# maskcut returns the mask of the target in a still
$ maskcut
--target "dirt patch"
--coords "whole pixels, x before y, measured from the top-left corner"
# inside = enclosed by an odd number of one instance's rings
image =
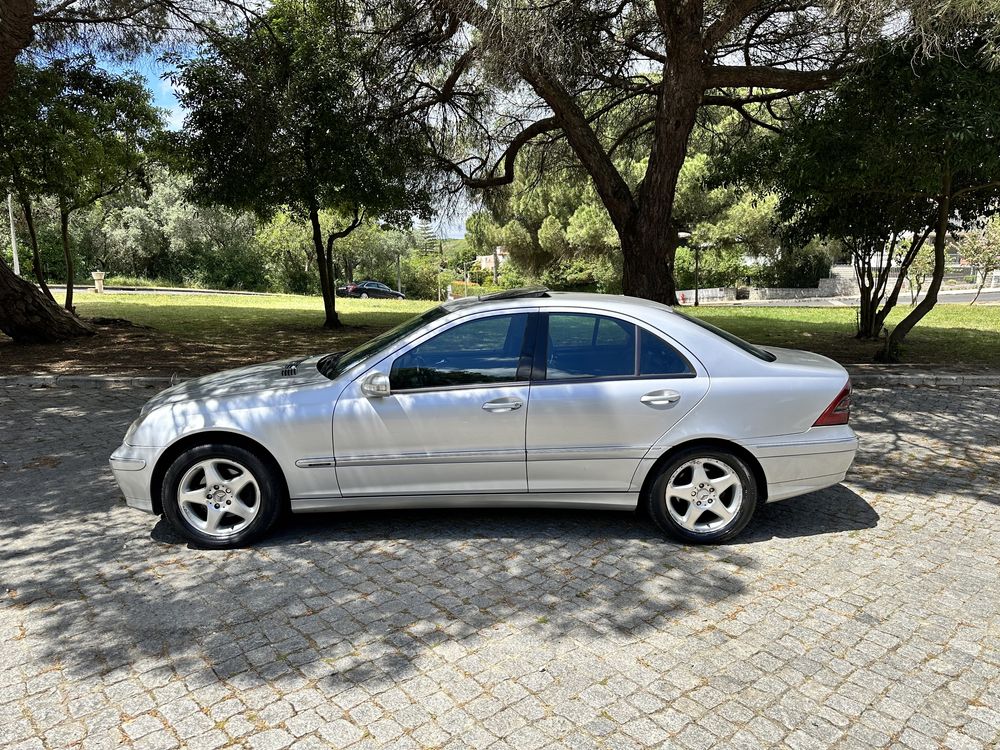
[[[126,321],[111,321],[107,324],[97,323],[102,319],[94,319],[97,335],[57,344],[19,345],[4,337],[0,337],[0,375],[21,375],[44,374],[71,375],[194,376],[260,362],[352,348],[378,334],[383,329],[372,327],[346,327],[340,331],[330,332],[318,327],[314,330],[271,330],[229,331],[210,340],[187,339],[144,326],[131,325]]]
[[[62,461],[62,459],[56,456],[46,455],[35,458],[24,464],[22,468],[25,469],[54,468],[60,465]]]

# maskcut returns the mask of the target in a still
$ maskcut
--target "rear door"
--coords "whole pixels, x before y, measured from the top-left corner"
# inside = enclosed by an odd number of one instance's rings
[[[531,492],[598,491],[627,491],[640,460],[654,444],[701,401],[708,389],[708,378],[696,360],[662,334],[643,327],[635,321],[616,316],[567,310],[544,313],[540,316],[538,342],[532,378],[526,437],[528,487]]]

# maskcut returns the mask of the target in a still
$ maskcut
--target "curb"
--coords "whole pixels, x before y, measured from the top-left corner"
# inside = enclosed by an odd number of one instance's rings
[[[279,293],[259,292],[235,290],[225,290],[171,287],[145,287],[122,285],[105,285],[103,290],[107,293],[123,292],[128,293],[175,294],[233,295],[238,296],[279,296]],[[94,285],[80,285],[74,284],[74,290],[84,292],[94,293]],[[49,284],[49,289],[55,291],[65,291],[65,284]]]
[[[181,382],[187,379],[176,376],[166,377],[142,376],[113,376],[99,375],[89,376],[55,375],[42,374],[33,375],[0,376],[0,387],[24,386],[33,387],[54,387],[58,386],[90,388],[137,387],[154,387],[162,389]]]
[[[849,370],[852,384],[859,387],[904,386],[951,387],[1000,387],[1000,373],[974,375],[976,374],[944,373],[913,373],[909,374],[858,372]]]
[[[24,386],[35,387],[113,388],[118,387],[166,388],[189,379],[175,374],[169,377],[160,376],[64,375],[42,375],[29,375],[0,376],[0,387]],[[924,372],[910,373],[860,372],[849,369],[852,384],[857,387],[910,386],[941,387],[1000,387],[1000,372],[986,374],[942,373]]]

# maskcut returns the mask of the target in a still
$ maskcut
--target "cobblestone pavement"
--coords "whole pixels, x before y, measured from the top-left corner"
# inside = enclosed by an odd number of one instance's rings
[[[864,446],[845,485],[764,509],[750,532],[729,547],[689,548],[666,542],[638,515],[612,513],[439,511],[298,517],[257,549],[220,553],[189,549],[159,520],[124,508],[105,461],[149,391],[18,388],[0,389],[0,747],[271,748],[296,747],[617,748],[901,747],[915,749],[997,747],[1000,737],[1000,397],[996,390],[910,388],[858,392],[855,422]]]

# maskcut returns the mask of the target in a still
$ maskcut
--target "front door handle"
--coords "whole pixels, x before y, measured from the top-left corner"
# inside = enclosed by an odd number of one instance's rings
[[[483,404],[482,408],[487,411],[495,413],[510,412],[521,408],[523,404],[522,401],[516,398],[509,397],[494,400]]]
[[[640,398],[641,403],[651,407],[662,406],[668,406],[677,402],[681,399],[681,394],[672,390],[658,390],[647,393]]]

